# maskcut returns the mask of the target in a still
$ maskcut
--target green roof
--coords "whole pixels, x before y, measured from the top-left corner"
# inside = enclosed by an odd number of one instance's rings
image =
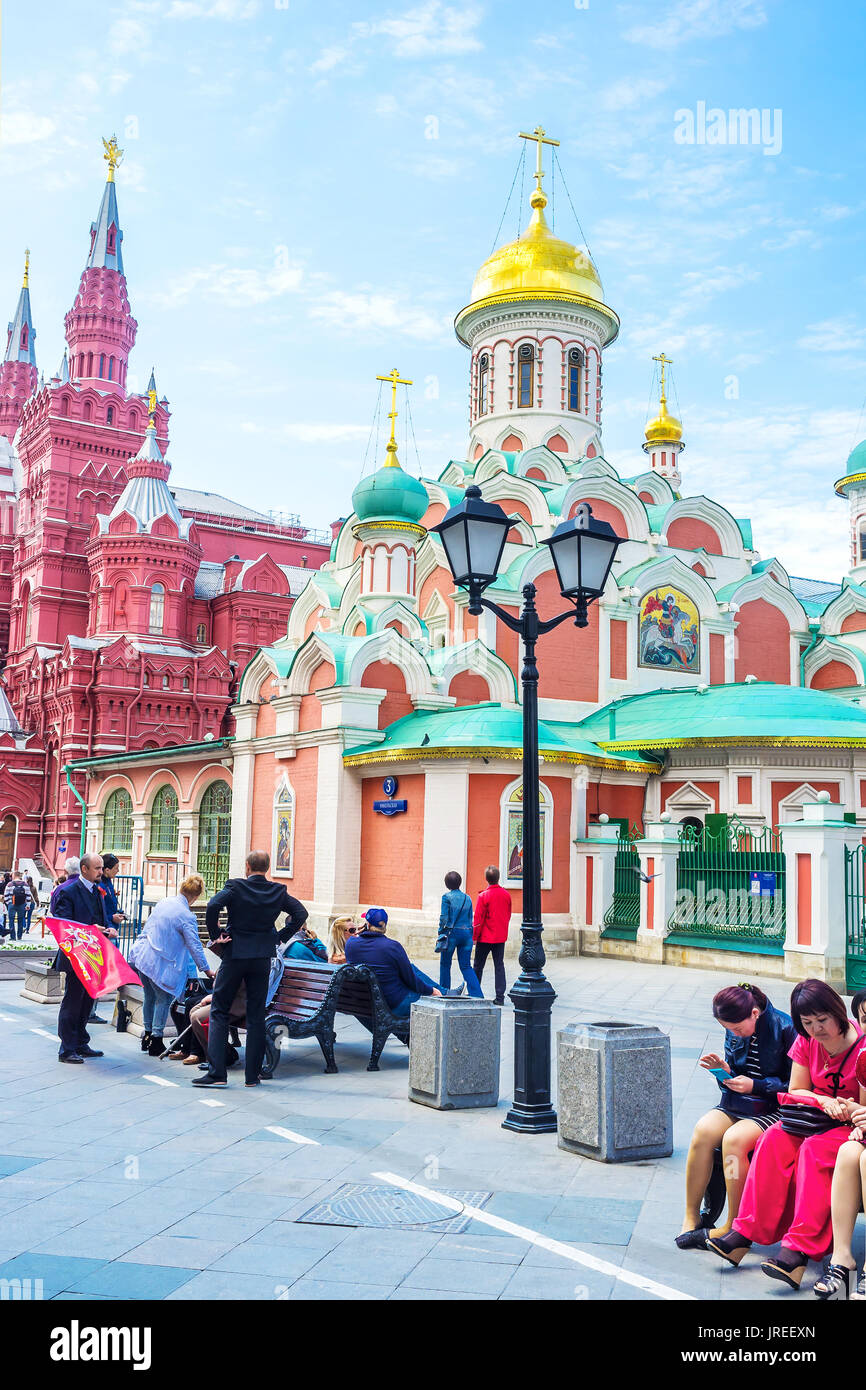
[[[649,750],[693,745],[866,746],[866,710],[828,692],[765,682],[709,686],[702,692],[696,687],[660,690],[624,698],[593,713],[578,724],[578,732],[609,750]]]
[[[644,503],[646,510],[651,533],[656,534],[661,534],[663,530],[665,518],[673,503],[659,504],[648,504]]]
[[[735,522],[739,529],[741,534],[745,549],[754,549],[753,544],[752,523],[750,519],[741,519],[735,518]]]
[[[430,505],[426,489],[418,479],[407,473],[398,465],[385,465],[370,476],[361,480],[354,489],[352,496],[353,509],[360,521],[376,519],[399,519],[417,523]]]
[[[63,767],[73,770],[118,764],[125,764],[131,761],[162,760],[178,757],[188,757],[203,753],[212,753],[229,748],[234,740],[234,735],[229,735],[222,738],[141,750],[133,752],[127,751],[81,759],[70,760]]]
[[[347,766],[359,765],[459,755],[469,758],[500,757],[519,759],[522,752],[523,731],[521,709],[506,707],[494,701],[481,704],[440,711],[417,711],[387,726],[382,740],[347,749],[343,757]],[[575,725],[548,721],[539,721],[539,750],[548,761],[569,763],[590,762],[605,766],[632,767],[641,770],[657,770],[657,765],[629,753],[605,752],[581,733]]]

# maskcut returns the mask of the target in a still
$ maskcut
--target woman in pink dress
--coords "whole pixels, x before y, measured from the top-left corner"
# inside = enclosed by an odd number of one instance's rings
[[[829,1118],[838,1122],[828,1131],[805,1138],[787,1133],[779,1121],[760,1137],[750,1167],[738,1215],[728,1236],[708,1239],[706,1247],[736,1267],[752,1244],[771,1246],[781,1241],[781,1254],[762,1263],[762,1273],[798,1289],[809,1260],[821,1260],[831,1246],[831,1183],[838,1150],[850,1137],[851,1117],[860,1108],[861,1091],[855,1072],[858,1054],[866,1039],[860,1029],[849,1020],[843,1000],[827,983],[809,979],[795,986],[791,999],[791,1016],[799,1036],[791,1050],[792,1067],[789,1095],[814,1099]]]

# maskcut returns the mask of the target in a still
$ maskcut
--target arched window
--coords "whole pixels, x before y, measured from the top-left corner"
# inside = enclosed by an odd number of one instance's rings
[[[22,350],[26,350],[28,346],[28,339],[29,337],[28,326],[26,323],[22,326],[20,346]]]
[[[272,860],[273,872],[288,877],[293,876],[293,864],[295,809],[295,795],[288,778],[284,775],[275,793],[273,815]]]
[[[523,344],[518,351],[518,408],[531,408],[533,404],[534,374],[534,347],[529,344]]]
[[[521,780],[505,788],[500,805],[500,863],[503,867],[503,886],[520,888],[523,882],[523,786]],[[547,889],[551,888],[553,839],[553,800],[548,788],[542,782],[539,789],[539,803],[540,859],[542,867],[542,888]]]
[[[190,688],[190,680],[189,676],[184,676],[183,679],[182,687],[184,691],[188,691]]]
[[[106,421],[107,425],[111,426],[114,422],[114,407],[110,406],[107,408]]]
[[[177,850],[178,836],[178,822],[177,818],[178,802],[177,796],[172,786],[166,785],[158,789],[151,808],[149,854],[175,854]]]
[[[92,418],[92,403],[88,401],[84,403],[83,410],[83,419],[89,422]]]
[[[580,412],[582,407],[583,358],[579,349],[574,348],[569,351],[568,358],[568,411]]]
[[[859,561],[866,559],[866,518],[860,522],[859,533]]]
[[[149,619],[149,633],[158,634],[163,632],[164,619],[165,589],[161,583],[156,583],[152,586],[151,593]]]
[[[105,355],[101,353],[99,360],[99,375],[100,379],[103,379],[105,375]]]
[[[483,415],[487,413],[489,401],[489,356],[484,352],[479,359],[478,415]]]
[[[204,623],[200,623],[197,627],[196,634],[196,642],[199,644],[205,644],[207,640],[207,635],[206,626]]]
[[[110,381],[114,379],[115,357],[110,355],[108,365],[108,380]]]
[[[199,831],[196,867],[210,893],[222,887],[229,875],[229,859],[231,835],[231,817],[232,795],[231,787],[223,780],[210,783],[204,794],[199,811]]]
[[[28,646],[31,640],[32,614],[31,594],[28,586],[25,590],[23,598],[24,607],[23,620],[23,645]]]
[[[105,850],[118,854],[130,853],[132,849],[132,802],[129,792],[122,787],[111,794],[106,803],[104,815],[103,846]]]

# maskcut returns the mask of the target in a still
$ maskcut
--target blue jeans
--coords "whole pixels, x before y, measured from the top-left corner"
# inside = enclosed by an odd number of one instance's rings
[[[470,929],[462,927],[450,929],[448,945],[440,952],[440,964],[439,987],[443,993],[451,988],[451,964],[455,949],[459,967],[467,986],[469,997],[482,998],[483,994],[476,974],[471,964],[472,950],[472,933]]]
[[[21,939],[24,933],[26,917],[26,904],[15,905],[14,903],[9,905],[8,914],[8,923],[11,934],[11,939],[16,939],[15,925],[17,920],[18,927],[17,934],[17,939]]]
[[[397,1017],[408,1017],[413,1003],[418,1002],[422,996],[420,992],[413,992],[409,991],[396,1005],[389,1005],[391,1013]],[[433,988],[438,988],[434,981],[413,966],[413,970],[417,981]]]
[[[143,990],[143,1024],[145,1032],[154,1037],[162,1038],[169,1011],[169,1007],[174,997],[171,993],[163,989],[143,973],[139,972]]]

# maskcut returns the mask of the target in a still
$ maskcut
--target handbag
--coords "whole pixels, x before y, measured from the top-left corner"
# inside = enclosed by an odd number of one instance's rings
[[[787,1095],[779,1095],[782,1128],[784,1132],[793,1136],[805,1138],[825,1133],[839,1126],[841,1122],[831,1117],[816,1103],[803,1100],[795,1100]]]

